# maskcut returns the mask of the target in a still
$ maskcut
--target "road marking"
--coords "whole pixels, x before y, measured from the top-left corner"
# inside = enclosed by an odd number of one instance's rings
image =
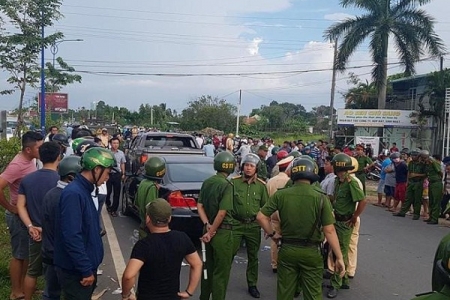
[[[102,218],[111,252],[114,265],[117,276],[119,287],[121,287],[121,282],[122,276],[126,266],[122,251],[121,251],[119,243],[113,226],[109,215],[105,207],[102,211]]]

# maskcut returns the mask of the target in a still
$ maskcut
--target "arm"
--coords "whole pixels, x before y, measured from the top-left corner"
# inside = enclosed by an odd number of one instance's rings
[[[345,274],[345,265],[343,260],[343,256],[339,245],[339,241],[333,224],[329,225],[323,226],[323,232],[333,252],[336,257],[335,267],[341,277]]]
[[[30,235],[35,241],[39,241],[41,240],[41,236],[42,228],[38,227],[34,227],[29,216],[26,206],[26,199],[25,195],[19,193],[17,203],[17,208],[18,214],[23,223],[27,228]]]
[[[122,299],[126,300],[127,299],[134,299],[134,295],[132,293],[132,289],[135,284],[136,278],[140,270],[144,263],[144,262],[138,259],[136,259],[132,258],[128,263],[123,274],[122,279]]]
[[[16,206],[11,205],[9,201],[6,198],[4,193],[6,188],[8,185],[8,181],[7,181],[1,177],[0,178],[0,205],[10,212],[14,214],[16,214],[18,213],[17,208]]]
[[[178,293],[178,296],[182,299],[187,299],[193,294],[197,287],[201,277],[202,269],[203,264],[197,252],[196,251],[186,256],[185,257],[185,258],[187,262],[190,266],[189,281],[188,285],[185,291],[183,292]]]
[[[197,203],[197,210],[200,218],[203,224],[206,225],[206,229],[209,230],[211,226],[209,223],[209,221],[205,211],[204,207],[202,203]]]

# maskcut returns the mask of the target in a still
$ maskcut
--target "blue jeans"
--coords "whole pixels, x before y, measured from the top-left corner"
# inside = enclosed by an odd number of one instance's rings
[[[61,294],[61,288],[55,269],[53,265],[47,264],[44,261],[43,266],[44,271],[45,285],[44,290],[42,298],[44,300],[60,300]]]

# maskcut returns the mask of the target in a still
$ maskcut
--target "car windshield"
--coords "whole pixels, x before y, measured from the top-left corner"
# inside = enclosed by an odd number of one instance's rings
[[[172,182],[202,182],[216,173],[213,167],[213,163],[189,163],[185,164],[179,163],[167,164],[168,174],[169,177]]]
[[[197,148],[194,142],[193,138],[181,136],[155,136],[147,135],[145,143],[145,147],[180,147]]]

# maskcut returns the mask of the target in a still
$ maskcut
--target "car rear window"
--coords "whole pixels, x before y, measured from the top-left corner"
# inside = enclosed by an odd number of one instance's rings
[[[216,174],[212,163],[202,163],[196,164],[192,163],[188,164],[176,163],[172,163],[167,165],[169,179],[173,182],[202,182],[211,176]]]
[[[197,148],[197,147],[193,139],[194,138],[186,137],[174,136],[170,137],[164,136],[146,136],[145,147],[178,147],[180,148],[184,147],[191,148]]]

